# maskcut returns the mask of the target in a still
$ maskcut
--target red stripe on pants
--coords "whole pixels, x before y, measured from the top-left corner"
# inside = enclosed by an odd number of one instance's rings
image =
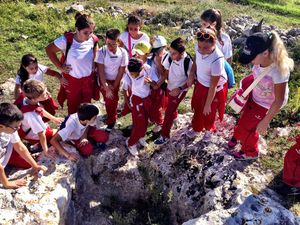
[[[170,136],[170,132],[172,125],[173,121],[177,118],[178,114],[178,112],[177,110],[180,103],[186,95],[187,91],[182,91],[176,96],[172,96],[171,97],[170,92],[168,89],[168,101],[164,119],[163,126],[162,125],[161,136],[169,138]]]
[[[93,74],[87,77],[80,78],[80,79],[72,77],[71,75],[65,74],[64,73],[64,78],[68,80],[68,84],[66,87],[66,93],[68,110],[68,114],[71,114],[76,113],[78,108],[81,103],[90,103],[93,95],[94,80],[94,76]]]
[[[117,116],[117,111],[119,96],[118,97],[119,87],[117,87],[117,88],[113,90],[113,98],[108,98],[106,97],[106,93],[104,88],[101,88],[101,92],[104,98],[106,111],[107,113],[107,118],[106,123],[108,124],[112,124],[116,122]],[[113,86],[114,85],[114,81],[112,80],[106,80],[106,81],[108,84]]]
[[[257,156],[258,154],[258,146],[259,134],[256,130],[257,126],[259,123],[265,116],[268,110],[268,109],[265,108],[257,104],[251,99],[249,99],[243,109],[243,111],[241,116],[237,124],[234,129],[234,137],[238,140],[240,140],[242,146],[241,149],[247,156]]]
[[[192,121],[192,127],[194,131],[200,132],[204,129],[209,130],[215,129],[215,125],[214,124],[216,118],[217,110],[219,113],[219,119],[222,121],[225,110],[226,100],[227,86],[225,85],[223,89],[217,92],[216,93],[211,105],[211,111],[208,115],[204,115],[203,112],[208,93],[209,89],[209,88],[202,85],[201,83],[197,82],[195,86],[192,98],[191,105],[192,109],[194,113]]]
[[[81,155],[86,156],[88,156],[92,154],[93,152],[93,146],[90,141],[100,142],[101,143],[105,143],[107,142],[109,137],[108,133],[102,130],[98,130],[94,127],[90,127],[88,133],[87,138],[89,141],[86,145],[82,146],[79,146],[80,142],[80,140],[74,140],[75,146],[81,154]]]
[[[149,114],[151,106],[151,100],[149,96],[145,98],[141,98],[135,95],[132,95],[131,99],[132,105],[132,116],[133,126],[132,130],[131,135],[128,141],[128,146],[132,146],[136,144],[140,138],[144,137],[146,133],[148,122]]]
[[[162,112],[165,107],[166,104],[167,106],[167,96],[165,95],[165,91],[160,88],[156,90],[152,89],[151,92],[150,99],[151,97],[151,106],[150,117],[150,121],[158,125],[162,125],[163,123],[163,117]]]
[[[300,187],[300,136],[298,136],[297,139],[297,143],[289,149],[285,156],[284,160],[283,175],[283,182],[291,186],[298,187]]]

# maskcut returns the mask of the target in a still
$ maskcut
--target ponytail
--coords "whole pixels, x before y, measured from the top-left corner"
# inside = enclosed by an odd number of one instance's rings
[[[272,60],[278,68],[280,72],[282,75],[286,75],[291,71],[294,69],[294,63],[293,59],[288,56],[288,53],[285,47],[283,42],[276,31],[272,31],[270,35],[271,35],[272,40],[271,49],[270,47],[271,58]]]
[[[30,54],[27,54],[22,57],[20,67],[17,74],[19,75],[20,79],[21,86],[23,86],[24,82],[29,79],[29,74],[26,69],[26,67],[33,63],[38,63],[37,60],[37,59],[34,55]]]

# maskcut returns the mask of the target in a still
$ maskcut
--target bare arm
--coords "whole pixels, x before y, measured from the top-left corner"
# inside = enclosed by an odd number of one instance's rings
[[[216,93],[216,90],[218,82],[220,78],[220,76],[211,76],[211,80],[210,85],[208,92],[208,93],[205,104],[203,113],[204,115],[208,115],[211,111],[211,105]]]
[[[57,53],[61,51],[54,43],[50,43],[46,48],[46,53],[52,63],[61,71],[63,71],[63,65],[60,61],[57,56]]]
[[[77,154],[71,153],[70,153],[64,149],[62,145],[59,143],[63,140],[62,139],[58,133],[58,131],[52,138],[50,142],[52,146],[54,146],[59,153],[60,154],[64,156],[66,158],[70,160],[75,161],[80,158],[79,157]]]
[[[17,84],[15,86],[14,93],[15,99],[17,99],[22,91],[21,89],[21,85]]]
[[[195,61],[196,63],[196,58],[194,58],[193,61],[194,61],[191,68],[190,73],[188,77],[187,83],[187,87],[191,87],[194,83],[196,70],[197,70],[197,67]]]
[[[125,72],[125,68],[126,68],[124,65],[123,67],[119,67],[117,76],[114,83],[114,87],[112,88],[116,89],[120,86],[120,82],[123,77],[123,76]]]

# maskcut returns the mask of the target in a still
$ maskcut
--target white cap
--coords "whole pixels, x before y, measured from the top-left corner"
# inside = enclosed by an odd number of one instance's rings
[[[157,35],[155,37],[154,35],[154,40],[152,44],[152,48],[160,48],[164,46],[167,46],[167,42],[165,38],[163,36]]]

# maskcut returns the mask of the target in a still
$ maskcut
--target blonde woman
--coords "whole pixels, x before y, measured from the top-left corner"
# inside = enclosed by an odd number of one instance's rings
[[[293,70],[294,64],[293,60],[289,57],[285,47],[282,41],[276,32],[269,33],[256,33],[247,38],[245,47],[239,59],[242,64],[247,64],[251,62],[253,65],[252,71],[255,79],[263,70],[270,70],[255,87],[252,91],[252,98],[248,100],[243,110],[243,112],[234,130],[234,134],[231,140],[229,141],[228,145],[231,149],[236,145],[238,140],[241,142],[241,150],[231,152],[234,157],[239,160],[256,159],[259,153],[258,148],[258,144],[259,134],[265,134],[269,126],[269,124],[274,117],[287,102],[288,98],[288,82],[291,70]]]

